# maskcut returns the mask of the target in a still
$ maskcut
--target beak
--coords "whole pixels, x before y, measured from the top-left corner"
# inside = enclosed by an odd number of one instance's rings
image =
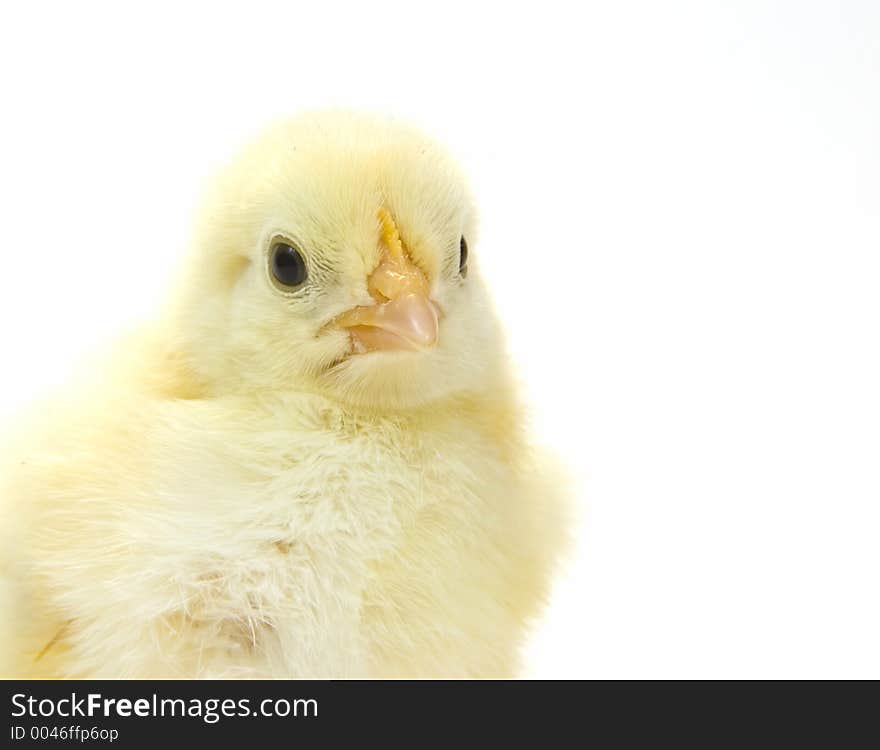
[[[376,303],[372,305],[357,307],[344,313],[336,319],[336,324],[349,330],[356,353],[384,350],[419,350],[435,346],[438,340],[439,322],[439,308],[430,297],[427,280],[422,272],[411,260],[403,247],[396,225],[386,210],[381,208],[379,215],[382,229],[383,253],[381,261],[368,280],[368,288]]]

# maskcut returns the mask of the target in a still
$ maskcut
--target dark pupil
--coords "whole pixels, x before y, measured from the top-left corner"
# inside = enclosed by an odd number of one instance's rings
[[[273,253],[272,264],[273,275],[282,284],[286,286],[296,286],[302,283],[306,277],[306,267],[301,255],[294,247],[284,243],[275,244]]]
[[[460,242],[460,257],[459,268],[461,272],[466,268],[468,255],[468,248],[467,243],[464,237],[462,235]]]

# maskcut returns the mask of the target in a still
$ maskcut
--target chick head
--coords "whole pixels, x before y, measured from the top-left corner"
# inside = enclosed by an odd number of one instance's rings
[[[273,125],[223,170],[208,194],[180,291],[174,325],[189,367],[214,391],[311,390],[360,407],[409,408],[452,395],[485,389],[500,361],[498,326],[478,271],[475,210],[462,174],[441,148],[416,130],[387,118],[325,111]]]

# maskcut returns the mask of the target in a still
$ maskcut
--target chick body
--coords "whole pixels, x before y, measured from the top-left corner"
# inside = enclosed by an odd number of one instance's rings
[[[275,131],[260,147],[268,152],[289,137],[310,159],[323,148],[355,148],[351,171],[391,173],[353,194],[348,170],[336,160],[319,162],[334,174],[330,182],[300,189],[325,194],[326,213],[337,212],[336,232],[274,214],[258,196],[278,179],[302,185],[279,161],[261,159],[257,176],[231,170],[239,214],[220,240],[211,218],[165,317],[127,343],[119,343],[95,382],[59,401],[7,450],[3,486],[3,672],[11,676],[130,677],[373,677],[512,676],[528,620],[540,606],[562,538],[562,502],[553,477],[530,451],[493,315],[478,280],[459,280],[430,249],[449,221],[453,239],[472,219],[454,214],[465,202],[436,158],[425,163],[421,215],[394,198],[395,169],[423,147],[421,137],[381,121],[326,114]],[[323,332],[341,311],[366,301],[361,281],[377,263],[375,205],[392,205],[444,313],[438,351],[350,353],[345,331]],[[270,291],[264,271],[265,236],[280,229],[315,249],[311,267],[328,269],[322,288],[296,299]],[[196,284],[192,273],[210,248],[221,255],[224,278]],[[280,345],[269,339],[284,314],[309,323]],[[360,253],[334,240],[359,223],[364,226]],[[274,345],[279,363],[265,359]]]

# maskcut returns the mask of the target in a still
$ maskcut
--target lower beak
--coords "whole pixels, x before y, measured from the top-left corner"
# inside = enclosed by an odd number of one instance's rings
[[[438,340],[439,318],[437,304],[418,291],[410,291],[384,303],[355,308],[339,318],[337,324],[349,329],[354,347],[357,353],[381,350],[420,350],[435,346]]]

